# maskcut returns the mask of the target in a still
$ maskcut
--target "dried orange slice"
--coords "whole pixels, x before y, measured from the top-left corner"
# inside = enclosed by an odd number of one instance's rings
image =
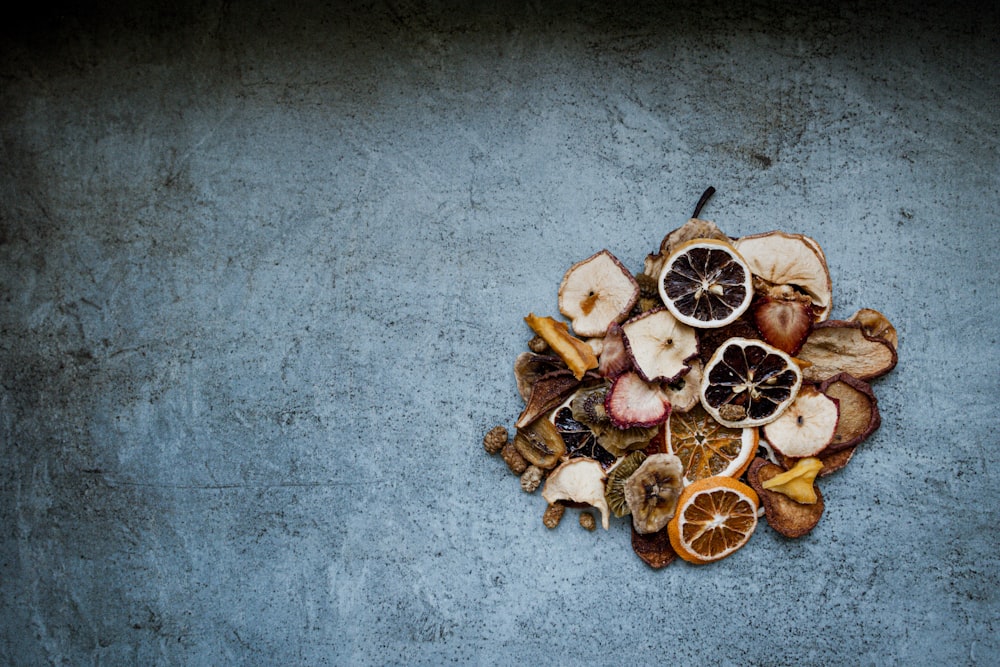
[[[709,477],[690,484],[681,493],[675,514],[668,524],[667,529],[671,544],[680,557],[692,563],[701,564],[717,561],[730,555],[746,544],[756,527],[759,502],[758,494],[750,487],[730,477]]]
[[[700,391],[702,405],[713,418],[728,427],[747,427],[763,425],[776,419],[796,397],[802,382],[802,373],[795,361],[786,353],[759,340],[742,338],[731,338],[719,347],[705,366]]]
[[[731,323],[746,311],[752,300],[753,294],[751,269],[733,247],[724,241],[713,239],[696,239],[678,245],[667,259],[658,278],[658,287],[661,298],[669,310],[679,321],[696,328],[718,328]]]
[[[683,467],[683,480],[686,485],[703,478],[716,476],[739,477],[749,466],[757,450],[759,437],[757,428],[732,428],[721,425],[699,405],[684,413],[672,413],[669,419],[669,451],[681,460]]]

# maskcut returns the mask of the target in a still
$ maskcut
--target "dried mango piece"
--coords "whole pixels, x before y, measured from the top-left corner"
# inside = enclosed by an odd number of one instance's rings
[[[545,340],[548,344],[563,360],[578,380],[582,379],[587,370],[598,367],[598,360],[591,347],[585,342],[575,337],[569,333],[567,324],[556,320],[550,317],[539,317],[531,313],[524,319],[530,328]]]
[[[799,460],[792,469],[762,482],[762,488],[783,494],[799,503],[812,504],[818,500],[814,486],[815,478],[823,466],[822,460],[815,457],[807,457]]]

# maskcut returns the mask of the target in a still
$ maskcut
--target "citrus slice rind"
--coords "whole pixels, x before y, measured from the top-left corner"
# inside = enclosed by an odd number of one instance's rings
[[[727,477],[711,477],[699,480],[684,488],[680,496],[674,516],[667,525],[668,534],[673,548],[681,558],[691,563],[702,564],[716,561],[729,556],[748,542],[757,525],[758,495],[752,488],[734,479]]]
[[[714,476],[739,477],[746,470],[756,453],[759,441],[759,434],[756,428],[732,428],[722,425],[707,413],[702,406],[698,405],[686,413],[671,413],[668,424],[668,451],[680,459],[684,468],[683,479],[686,486],[700,479]]]
[[[701,404],[709,414],[723,425],[731,427],[745,427],[760,426],[776,419],[795,398],[802,383],[802,373],[795,361],[786,353],[759,340],[732,337],[719,347],[705,366],[700,391]]]
[[[673,316],[683,323],[696,328],[715,328],[725,326],[740,317],[749,307],[753,297],[752,276],[751,270],[733,247],[726,242],[714,239],[697,239],[679,244],[667,259],[658,278],[658,289],[662,300]]]

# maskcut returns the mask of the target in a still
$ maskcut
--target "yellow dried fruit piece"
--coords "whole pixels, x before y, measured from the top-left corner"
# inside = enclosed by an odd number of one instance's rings
[[[575,337],[569,333],[567,324],[556,320],[550,317],[539,317],[531,313],[524,319],[529,327],[545,341],[554,352],[560,356],[579,381],[588,369],[598,368],[598,360],[592,349],[586,342]]]
[[[799,460],[793,468],[761,483],[762,487],[771,491],[781,493],[795,501],[804,504],[812,504],[818,501],[814,485],[815,478],[823,466],[822,460],[815,457],[808,457]]]

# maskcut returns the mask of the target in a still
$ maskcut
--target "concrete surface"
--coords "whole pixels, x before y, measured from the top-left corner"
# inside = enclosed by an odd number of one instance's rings
[[[131,4],[37,10],[2,27],[0,278],[2,469],[0,473],[0,657],[9,664],[567,664],[998,664],[998,324],[998,16],[995,7],[924,5],[917,11],[859,2],[820,7],[693,3],[611,10],[603,3],[440,6],[408,1],[359,6],[214,2],[194,8],[152,9]],[[708,184],[720,190],[703,213],[734,236],[777,228],[810,234],[825,247],[834,280],[835,318],[867,305],[885,311],[900,331],[902,361],[876,385],[884,424],[843,472],[822,481],[827,513],[812,535],[790,542],[763,526],[743,551],[718,565],[650,570],[631,553],[626,522],[589,534],[569,518],[552,533],[539,522],[545,504],[481,449],[481,435],[494,424],[512,424],[520,408],[509,367],[529,336],[521,318],[530,311],[554,314],[557,284],[568,265],[606,247],[635,270],[665,232],[682,223]]]

